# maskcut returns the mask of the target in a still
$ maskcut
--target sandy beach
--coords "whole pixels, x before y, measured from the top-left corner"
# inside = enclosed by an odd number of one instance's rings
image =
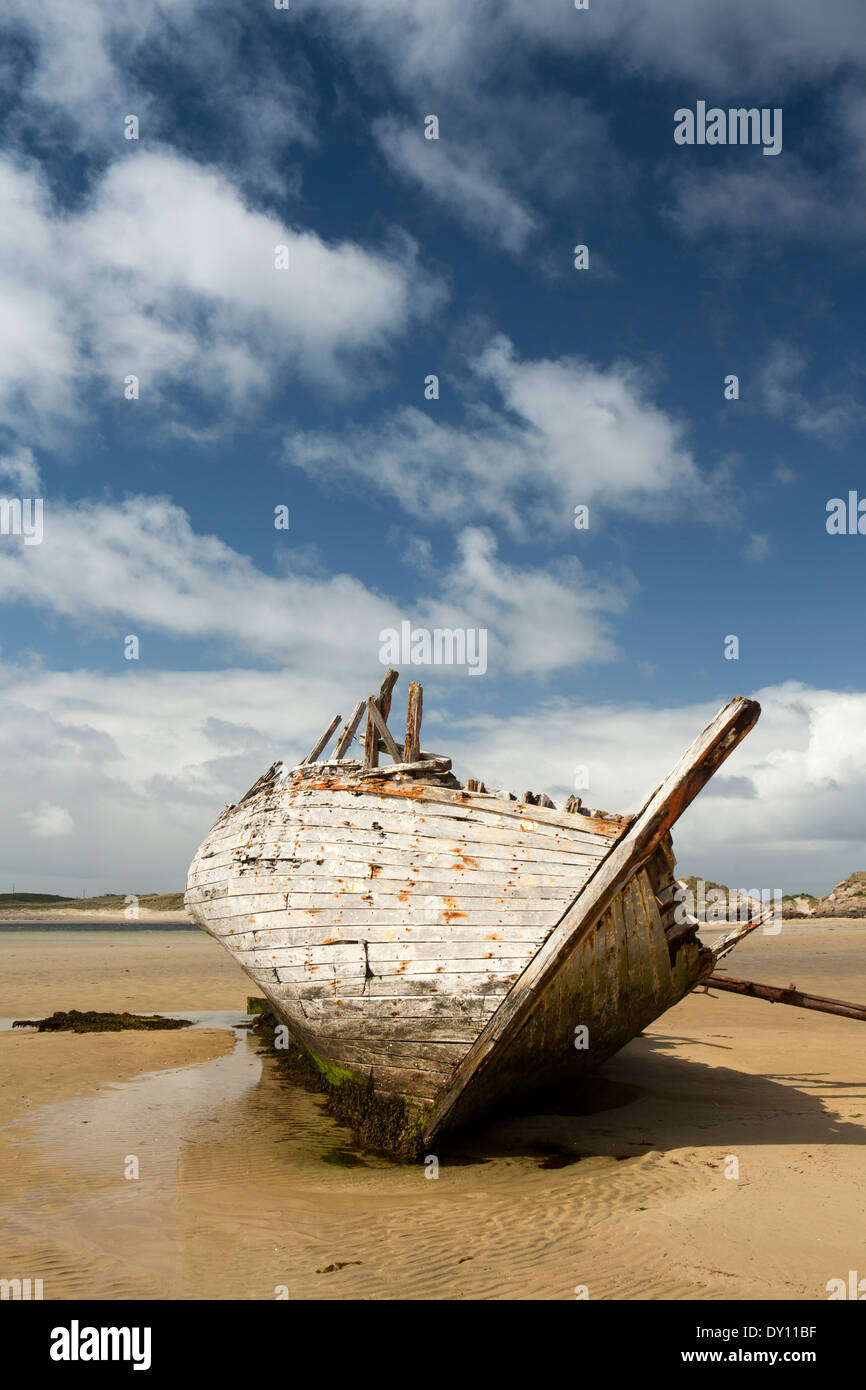
[[[253,987],[239,967],[202,931],[150,931],[143,925],[122,932],[65,930],[51,933],[0,931],[0,1016],[34,1017],[69,1008],[141,1012],[192,1009],[244,1009]],[[49,959],[53,969],[45,968]]]
[[[150,909],[140,906],[135,918],[125,920],[123,911],[116,909],[88,909],[31,907],[0,908],[0,927],[4,923],[27,923],[35,926],[44,925],[65,926],[103,924],[122,922],[125,929],[133,930],[142,927],[151,926],[192,925],[192,920],[184,910],[171,911]]]
[[[561,1113],[516,1116],[461,1137],[439,1151],[439,1177],[354,1149],[351,1136],[324,1113],[322,1098],[286,1083],[252,1036],[235,1028],[251,988],[242,972],[203,933],[132,932],[0,933],[0,1016],[31,1017],[62,1008],[194,1011],[201,1026],[178,1033],[85,1035],[1,1032],[0,1134],[4,1187],[0,1209],[0,1275],[43,1278],[45,1297],[380,1299],[571,1299],[582,1285],[593,1299],[825,1299],[827,1281],[863,1266],[866,1112],[862,1024],[724,994],[690,996],[605,1066],[583,1094],[562,1098]],[[780,936],[755,935],[730,958],[730,974],[859,1001],[866,999],[866,923],[786,924]],[[126,1177],[130,1156],[138,1161],[139,1177]]]

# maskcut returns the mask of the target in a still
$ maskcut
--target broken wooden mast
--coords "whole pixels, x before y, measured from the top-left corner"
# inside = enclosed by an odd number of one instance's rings
[[[793,985],[787,988],[772,986],[721,975],[710,975],[705,982],[706,987],[731,992],[764,1000],[852,1018],[866,1022],[866,1006],[799,991]]]

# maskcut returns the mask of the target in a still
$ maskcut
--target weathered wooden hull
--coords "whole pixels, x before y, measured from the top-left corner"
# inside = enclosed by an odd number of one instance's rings
[[[579,936],[554,982],[542,992],[525,1025],[509,1046],[494,1052],[485,1085],[462,1093],[440,1129],[456,1127],[507,1100],[512,1105],[536,1095],[561,1093],[612,1056],[713,972],[716,956],[691,934],[672,945],[674,902],[669,879],[658,856],[629,879],[589,931]],[[658,891],[668,894],[668,908],[660,909]]]
[[[309,764],[261,779],[241,803],[224,810],[191,863],[185,900],[194,919],[225,946],[332,1083],[361,1085],[405,1105],[407,1124],[429,1145],[439,1133],[524,1094],[570,1084],[620,1048],[713,971],[716,957],[674,921],[674,866],[669,826],[757,717],[757,706],[742,700],[726,708],[686,755],[684,772],[659,790],[636,819],[571,812],[399,775],[368,774],[359,764]]]
[[[300,768],[276,787],[267,788],[221,816],[190,866],[186,902],[194,918],[229,950],[302,1043],[320,1060],[366,1078],[371,1072],[377,1089],[429,1104],[623,828],[620,818],[599,820],[527,806],[478,793],[379,780],[365,787],[343,773],[326,776]]]

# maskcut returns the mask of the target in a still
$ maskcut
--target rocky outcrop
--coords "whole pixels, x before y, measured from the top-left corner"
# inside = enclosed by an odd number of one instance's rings
[[[866,871],[856,871],[834,887],[830,892],[821,897],[804,893],[783,895],[782,914],[784,920],[839,917],[866,920]],[[729,910],[732,890],[721,884],[689,876],[678,880],[689,889],[688,910],[703,922],[719,921],[730,915],[732,920],[736,920],[736,912]],[[752,890],[754,911],[760,910],[760,897],[755,898]],[[740,901],[748,908],[749,900],[741,890]]]
[[[866,918],[866,871],[857,871],[835,886],[832,891],[820,899],[815,909],[814,916],[825,917]]]

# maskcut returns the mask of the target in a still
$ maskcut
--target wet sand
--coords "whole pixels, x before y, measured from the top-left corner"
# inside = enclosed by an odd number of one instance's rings
[[[247,996],[257,992],[253,984],[219,946],[202,931],[149,931],[142,925],[120,932],[98,931],[0,932],[0,1016],[40,1017],[60,1009],[128,1010],[134,1012],[180,1011],[184,1009],[245,1009]]]
[[[0,1208],[0,1276],[43,1277],[45,1297],[218,1298],[397,1298],[570,1299],[583,1284],[593,1299],[824,1299],[827,1280],[865,1266],[866,1031],[856,1022],[728,995],[692,995],[605,1066],[584,1093],[562,1097],[556,1114],[523,1115],[481,1129],[438,1149],[439,1177],[355,1150],[349,1133],[324,1114],[321,1098],[284,1082],[256,1042],[218,1011],[242,1010],[251,985],[208,937],[137,930],[133,935],[0,933],[0,1014],[29,1017],[58,1008],[213,1011],[212,1026],[178,1033],[79,1035],[0,1034],[0,1158],[4,1179]],[[778,938],[757,933],[728,959],[730,974],[866,1001],[866,924],[829,921],[820,926],[787,924]],[[124,1177],[131,1156],[138,1158],[139,1178]]]

